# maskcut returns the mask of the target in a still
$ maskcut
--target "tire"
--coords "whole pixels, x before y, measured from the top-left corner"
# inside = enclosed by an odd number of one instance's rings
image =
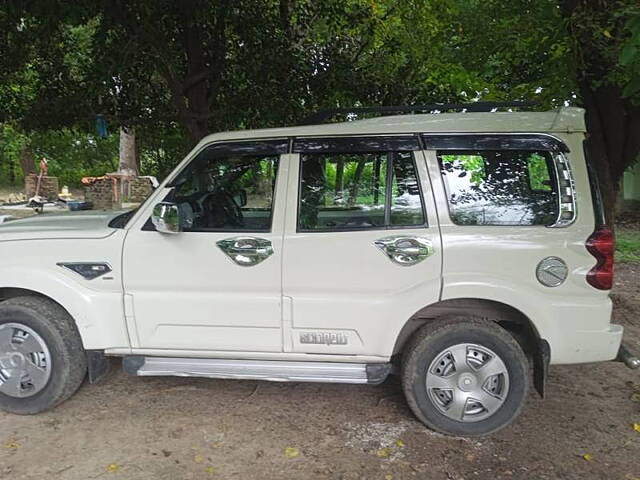
[[[87,368],[86,357],[80,336],[73,320],[65,310],[54,302],[45,298],[33,296],[24,296],[8,299],[0,304],[0,409],[11,413],[27,415],[39,413],[54,407],[67,399],[77,391],[86,376]],[[38,353],[27,353],[33,351]]]
[[[404,353],[402,361],[402,382],[405,396],[412,411],[427,427],[443,434],[459,436],[478,436],[487,435],[507,426],[519,415],[526,399],[529,383],[529,371],[527,359],[521,347],[511,334],[495,323],[471,317],[458,317],[432,321],[420,329],[411,340]]]

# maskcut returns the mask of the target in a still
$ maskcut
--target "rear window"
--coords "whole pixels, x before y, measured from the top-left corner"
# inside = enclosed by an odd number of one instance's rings
[[[559,206],[557,186],[552,155],[547,151],[501,150],[448,150],[438,152],[438,158],[447,194],[451,219],[456,225],[550,225],[555,223],[559,214]]]

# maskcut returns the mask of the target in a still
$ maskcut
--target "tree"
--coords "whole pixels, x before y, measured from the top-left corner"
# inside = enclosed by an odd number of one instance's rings
[[[589,133],[587,145],[590,155],[594,160],[603,188],[603,194],[608,218],[612,220],[622,178],[626,169],[637,160],[640,153],[640,36],[640,4],[635,1],[613,0],[564,0],[562,4],[563,14],[566,18],[573,49],[573,63],[577,85],[582,105],[586,108],[586,122]]]
[[[90,129],[97,114],[102,114],[114,125],[137,130],[142,165],[167,171],[187,149],[211,131],[293,124],[315,109],[343,106],[378,105],[535,98],[541,110],[568,104],[587,106],[590,154],[598,166],[609,212],[613,210],[619,178],[638,155],[637,113],[640,91],[640,25],[637,0],[246,0],[241,3],[200,0],[171,1],[103,0],[96,2],[67,2],[60,0],[35,0],[28,2],[6,2],[0,9],[4,57],[0,66],[0,104],[8,106],[0,115],[0,122],[13,121],[26,131],[68,127]]]

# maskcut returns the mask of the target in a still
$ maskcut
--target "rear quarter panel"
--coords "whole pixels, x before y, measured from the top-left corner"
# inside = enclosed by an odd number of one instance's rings
[[[583,154],[583,133],[576,133],[554,134],[568,145],[570,151],[567,155],[573,173],[577,195],[577,219],[572,225],[562,228],[552,228],[544,226],[495,226],[455,225],[449,215],[449,207],[435,151],[428,151],[428,163],[436,194],[443,244],[443,300],[459,298],[483,298],[508,304],[524,313],[532,322],[540,337],[549,341],[551,348],[551,363],[579,363],[585,361],[607,360],[615,346],[603,345],[600,351],[587,341],[579,341],[582,337],[591,338],[591,334],[606,333],[610,327],[611,303],[608,292],[594,289],[586,281],[586,274],[596,262],[585,248],[585,242],[594,229],[594,217],[588,175]],[[536,280],[536,265],[547,256],[558,256],[568,264],[569,276],[562,285],[552,288],[543,285]]]

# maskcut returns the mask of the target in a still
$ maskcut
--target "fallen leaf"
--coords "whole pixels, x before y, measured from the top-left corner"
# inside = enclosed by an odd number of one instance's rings
[[[119,465],[114,463],[112,464],[111,464],[106,467],[106,471],[110,473],[114,473],[118,471],[120,467],[119,466]]]
[[[582,458],[587,461],[591,461],[593,460],[593,456],[592,455],[587,453],[582,455]]]
[[[204,457],[202,455],[198,454],[194,456],[194,462],[197,463],[203,463],[204,461]]]
[[[635,423],[632,425],[634,430],[639,433],[640,433],[640,423]]]
[[[635,392],[630,396],[630,400],[636,402],[640,403],[640,392]]]
[[[214,475],[216,472],[216,471],[215,467],[211,466],[208,466],[206,469],[206,473],[210,475]]]
[[[384,476],[385,480],[393,480],[393,476],[392,474],[388,474]]]
[[[405,443],[400,439],[399,439],[397,440],[396,440],[395,444],[399,447],[401,447],[399,448],[405,447]]]
[[[391,453],[391,449],[389,448],[382,448],[376,451],[376,456],[380,458],[385,458],[389,457]]]
[[[607,30],[605,30],[607,29],[603,30],[603,35],[608,38],[612,38],[612,37],[611,33]]]
[[[289,458],[295,458],[299,456],[300,454],[299,450],[297,448],[293,447],[286,447],[284,451],[286,457]]]
[[[19,448],[20,446],[20,444],[18,442],[14,441],[8,441],[4,443],[4,447],[8,449],[12,449],[15,450]]]

